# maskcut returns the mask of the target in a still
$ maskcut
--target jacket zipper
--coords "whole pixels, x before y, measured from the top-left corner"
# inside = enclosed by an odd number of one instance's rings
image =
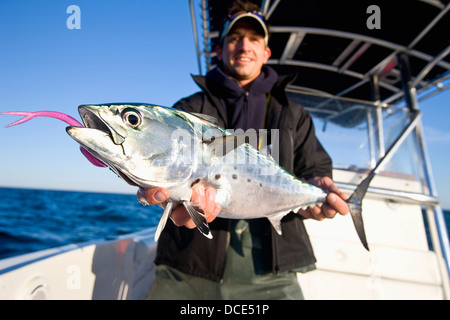
[[[249,97],[249,93],[247,90],[245,93],[244,102],[245,102],[244,106],[243,110],[244,108],[244,122],[247,126],[248,120],[248,105]]]

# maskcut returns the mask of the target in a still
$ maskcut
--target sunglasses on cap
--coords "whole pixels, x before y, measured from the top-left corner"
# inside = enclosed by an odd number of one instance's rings
[[[231,21],[230,22],[236,18],[240,15],[244,14],[248,14],[253,15],[260,19],[264,24],[266,23],[264,15],[261,11],[256,11],[246,12],[240,11],[233,14],[229,14],[227,20],[227,21]]]
[[[224,22],[223,30],[220,36],[220,40],[221,44],[222,42],[225,37],[229,32],[237,21],[243,18],[252,18],[256,20],[260,25],[263,30],[264,34],[265,45],[267,46],[268,44],[268,30],[266,25],[266,21],[262,12],[255,11],[249,12],[244,12],[240,11],[228,16],[228,17],[225,23]]]

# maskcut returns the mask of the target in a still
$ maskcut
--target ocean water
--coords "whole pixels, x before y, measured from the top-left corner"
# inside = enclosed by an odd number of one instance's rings
[[[137,200],[135,195],[113,194],[27,189],[0,188],[0,259],[6,258],[22,254],[69,244],[114,237],[139,231],[147,228],[156,226],[162,213],[162,209],[157,206],[143,207]],[[450,211],[444,211],[447,228],[450,235]]]
[[[162,213],[162,209],[157,206],[143,207],[137,200],[135,195],[39,190],[4,188],[0,188],[0,259],[68,244],[108,238],[120,235],[136,232],[147,228],[156,226]]]

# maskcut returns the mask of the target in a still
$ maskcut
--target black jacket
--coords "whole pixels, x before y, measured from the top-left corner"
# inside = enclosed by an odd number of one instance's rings
[[[310,116],[303,107],[287,99],[285,92],[285,87],[293,78],[280,75],[271,92],[267,108],[266,129],[279,129],[279,164],[288,171],[303,179],[307,179],[317,176],[331,176],[332,167],[330,158],[316,138],[312,120]],[[188,274],[216,281],[222,279],[230,236],[229,229],[231,224],[229,219],[217,218],[209,225],[214,239],[208,239],[195,229],[191,230],[183,227],[177,227],[169,220],[159,240],[155,263],[168,265]],[[301,216],[291,213],[284,217],[282,221],[282,236],[278,235],[271,227],[272,261],[272,271],[276,273],[308,266],[316,262],[310,241]],[[179,101],[174,107],[185,111],[208,114],[218,119],[218,124],[225,128],[229,128],[227,114],[217,96],[222,89],[213,82],[202,76],[194,76],[194,79],[203,91],[199,92]]]

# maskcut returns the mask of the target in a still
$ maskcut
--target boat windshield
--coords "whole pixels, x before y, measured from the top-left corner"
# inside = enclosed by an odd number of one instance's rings
[[[398,138],[410,122],[411,115],[409,110],[404,104],[394,105],[380,104],[363,101],[326,96],[290,90],[288,94],[291,99],[299,103],[307,109],[313,117],[316,130],[316,135],[333,160],[333,169],[338,169],[364,173],[374,168],[379,160],[383,157],[388,149]],[[413,132],[406,139],[397,150],[392,158],[382,167],[382,174],[410,180],[421,181],[419,169],[421,167],[418,146]]]

